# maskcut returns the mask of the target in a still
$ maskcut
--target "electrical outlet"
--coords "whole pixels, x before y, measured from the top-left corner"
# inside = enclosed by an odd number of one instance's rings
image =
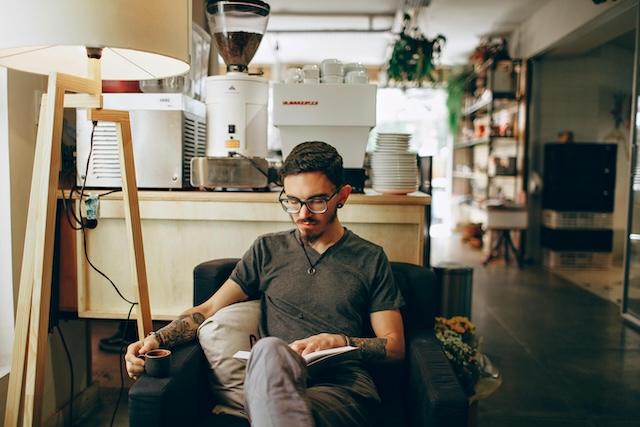
[[[35,104],[34,102],[35,108],[35,116],[34,120],[36,125],[38,125],[39,121],[39,117],[41,106],[42,96],[46,93],[42,90],[35,90]]]

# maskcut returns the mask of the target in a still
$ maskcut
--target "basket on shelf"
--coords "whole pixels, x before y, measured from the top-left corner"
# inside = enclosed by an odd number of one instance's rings
[[[561,211],[547,209],[543,209],[543,225],[549,228],[558,229],[558,228],[569,229],[609,229],[613,228],[613,213],[595,212]]]
[[[568,251],[555,251],[547,248],[543,248],[543,267],[551,269],[582,269],[605,270],[610,269],[612,265],[613,255],[611,252]]]

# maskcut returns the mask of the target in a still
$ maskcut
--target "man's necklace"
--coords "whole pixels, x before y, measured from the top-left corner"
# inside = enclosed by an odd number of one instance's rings
[[[301,241],[301,246],[305,255],[305,256],[308,261],[310,268],[306,271],[310,275],[314,275],[316,271],[315,266],[319,263],[322,258],[324,254],[321,255],[315,263],[312,263],[306,251],[304,244],[305,243]]]

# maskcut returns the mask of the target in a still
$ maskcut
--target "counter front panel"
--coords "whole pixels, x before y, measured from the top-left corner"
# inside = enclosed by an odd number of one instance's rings
[[[197,264],[215,258],[241,257],[259,235],[293,228],[293,223],[277,202],[277,193],[155,192],[139,192],[140,214],[152,317],[157,320],[168,320],[192,306],[193,290],[192,270]],[[428,217],[430,197],[420,192],[409,196],[351,195],[347,203],[338,213],[342,224],[360,236],[382,246],[390,260],[421,264],[425,263],[425,238],[428,239]],[[121,195],[111,194],[100,198],[97,228],[85,230],[88,256],[92,263],[113,281],[125,298],[133,301],[134,297],[131,282],[133,275],[128,248],[123,205]],[[126,318],[130,305],[120,298],[109,282],[91,268],[84,256],[82,233],[76,235],[75,251],[63,250],[63,256],[75,256],[77,271],[77,284],[71,283],[67,272],[62,286],[77,286],[78,316],[93,318]]]

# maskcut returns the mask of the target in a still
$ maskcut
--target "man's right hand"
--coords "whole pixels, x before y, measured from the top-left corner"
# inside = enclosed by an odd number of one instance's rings
[[[145,369],[145,360],[137,355],[145,354],[149,351],[154,349],[159,348],[159,342],[155,336],[149,336],[143,340],[132,343],[128,346],[127,351],[125,355],[126,369],[129,377],[136,381]]]

